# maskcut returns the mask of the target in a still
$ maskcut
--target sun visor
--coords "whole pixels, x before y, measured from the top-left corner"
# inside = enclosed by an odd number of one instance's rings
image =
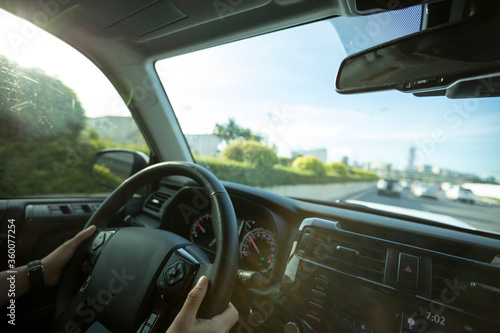
[[[94,0],[88,0],[82,2],[79,8],[80,11],[104,28],[108,28],[116,24],[121,24],[138,35],[142,36],[176,22],[183,20],[183,24],[178,28],[185,29],[197,26],[209,22],[217,20],[224,20],[226,17],[245,12],[262,6],[271,2],[271,0],[259,0],[235,2],[194,0],[190,1],[154,0],[142,1],[144,0],[112,0],[108,1]]]
[[[79,10],[101,26],[107,28],[114,24],[119,22],[128,17],[155,3],[160,2],[157,0],[109,0],[105,1],[99,0],[88,0],[82,2],[79,7]]]

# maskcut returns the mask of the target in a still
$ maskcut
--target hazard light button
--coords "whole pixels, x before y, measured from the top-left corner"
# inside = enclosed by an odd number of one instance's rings
[[[403,253],[400,253],[399,256],[398,272],[397,279],[397,285],[400,287],[413,289],[417,288],[418,284],[419,268],[419,257]]]

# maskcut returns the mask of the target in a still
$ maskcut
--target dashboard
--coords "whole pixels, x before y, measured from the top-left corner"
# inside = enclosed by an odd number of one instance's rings
[[[279,218],[270,209],[237,195],[232,195],[231,199],[235,208],[238,226],[239,244],[239,269],[246,271],[260,273],[265,282],[269,285],[273,273],[279,269],[276,262],[286,257],[285,247],[277,243],[279,234],[287,233],[287,228],[283,228],[283,224],[278,222]],[[160,213],[160,228],[177,233],[203,249],[210,257],[214,258],[217,246],[214,233],[210,203],[202,190],[195,186],[188,186],[175,193],[165,204],[164,208]],[[168,192],[160,192],[159,196],[169,196]],[[158,191],[152,200],[148,201],[157,200]]]
[[[438,333],[457,333],[500,332],[500,241],[497,236],[461,230],[457,228],[415,222],[395,216],[378,214],[360,209],[348,209],[290,199],[238,184],[225,184],[234,206],[239,228],[240,270],[260,273],[264,279],[264,284],[252,288],[237,284],[232,301],[241,313],[237,331],[334,332],[407,333],[433,332]],[[142,210],[152,216],[159,228],[175,232],[196,244],[210,256],[214,256],[216,244],[212,227],[210,205],[201,188],[191,184],[177,189],[165,184],[147,200]]]
[[[238,278],[231,301],[239,311],[240,319],[233,332],[341,332],[398,333],[467,333],[500,332],[500,240],[499,236],[397,215],[389,212],[374,211],[366,207],[307,202],[277,195],[258,189],[232,183],[224,183],[235,209],[239,230],[239,270],[261,274],[261,284],[249,286]],[[210,256],[214,257],[210,202],[196,184],[163,181],[147,199],[139,197],[131,199],[125,210],[107,225],[112,228],[141,225],[147,228],[158,228],[174,232],[195,243]],[[96,198],[83,200],[79,199],[39,200],[20,199],[4,202],[5,215],[27,221],[23,226],[23,240],[16,251],[20,262],[48,254],[68,237],[79,231],[103,200]],[[26,313],[33,308],[33,303],[25,303]],[[74,221],[72,229],[68,229],[68,221]]]
[[[255,271],[266,274],[272,270],[276,256],[277,247],[276,242],[276,228],[273,221],[263,207],[256,207],[250,203],[234,198],[235,204],[238,208],[237,218],[240,247],[240,268]],[[186,238],[204,250],[210,255],[215,255],[216,243],[212,221],[212,217],[208,203],[208,199],[204,197],[202,192],[195,188],[186,188],[169,204],[178,209],[169,209],[163,217],[162,228],[173,231]],[[200,204],[195,205],[198,199]]]

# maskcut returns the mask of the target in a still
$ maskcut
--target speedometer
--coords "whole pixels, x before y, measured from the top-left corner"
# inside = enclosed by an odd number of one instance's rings
[[[272,266],[275,258],[276,244],[273,234],[268,230],[262,228],[258,228],[246,234],[240,246],[240,254],[243,266],[248,269],[263,272],[269,270]]]
[[[190,230],[190,240],[195,244],[204,248],[215,251],[216,247],[216,242],[214,232],[212,225],[212,218],[211,214],[207,213],[202,215],[195,218],[191,225]]]

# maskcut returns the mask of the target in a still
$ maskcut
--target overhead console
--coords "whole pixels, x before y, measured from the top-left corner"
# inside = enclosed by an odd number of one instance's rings
[[[306,219],[301,224],[300,231],[287,264],[281,291],[290,304],[285,332],[343,332],[404,333],[430,332],[439,333],[461,333],[500,332],[500,267],[493,263],[497,253],[487,251],[480,261],[388,239],[379,238],[343,229],[341,223],[319,219]],[[395,230],[397,240],[404,236],[413,239],[407,243],[414,244],[417,235]]]

